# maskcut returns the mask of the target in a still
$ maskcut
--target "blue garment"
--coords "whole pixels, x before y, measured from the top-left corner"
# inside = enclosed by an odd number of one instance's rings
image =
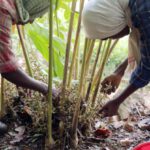
[[[130,0],[129,5],[129,6],[131,10],[133,26],[134,26],[139,29],[141,35],[140,40],[140,44],[141,60],[135,71],[132,74],[130,81],[131,84],[138,88],[144,87],[144,86],[148,84],[150,80],[150,0]]]

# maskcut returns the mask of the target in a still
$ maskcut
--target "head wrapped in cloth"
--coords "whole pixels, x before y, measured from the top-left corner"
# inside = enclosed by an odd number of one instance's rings
[[[118,33],[124,29],[127,25],[125,10],[128,6],[128,4],[129,0],[89,0],[85,6],[83,10],[82,18],[83,24],[86,34],[88,38],[100,39],[104,39],[112,36]]]
[[[49,6],[49,0],[16,0],[16,4],[19,15],[21,22],[25,23],[29,21],[30,20],[34,20],[36,18],[40,17],[45,14],[48,10]]]

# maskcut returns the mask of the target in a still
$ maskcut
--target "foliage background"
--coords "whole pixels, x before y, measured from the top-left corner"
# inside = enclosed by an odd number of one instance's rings
[[[64,61],[65,57],[65,53],[67,37],[67,34],[69,26],[69,22],[71,10],[70,8],[72,0],[68,0],[62,1],[56,0],[54,3],[54,31],[53,48],[54,52],[53,73],[54,78],[61,79],[63,78]],[[49,35],[48,26],[48,15],[46,14],[45,16],[41,18],[36,20],[33,24],[29,24],[24,27],[24,34],[25,42],[27,49],[29,55],[35,56],[35,61],[41,65],[41,71],[45,74],[49,73],[48,72],[47,64],[48,60],[48,33]],[[105,68],[104,75],[106,75],[110,74],[114,70],[116,66],[122,62],[127,56],[127,37],[121,39],[112,53],[110,58],[109,59]],[[13,32],[13,44],[14,50],[20,62],[23,63],[21,48],[18,37],[16,32]],[[79,60],[79,64],[81,64],[82,60],[84,43],[84,32],[82,28],[80,39]],[[72,43],[72,46],[74,42],[77,23],[79,12],[78,7],[79,9],[79,3],[77,3],[77,9],[75,15]],[[93,56],[92,54],[93,59],[91,60],[94,60],[96,53],[97,47],[95,47],[94,52]],[[73,46],[72,48],[71,46],[71,51],[72,52]],[[71,53],[70,56],[71,58],[72,54],[73,53]],[[18,42],[16,42],[17,40],[18,38]]]

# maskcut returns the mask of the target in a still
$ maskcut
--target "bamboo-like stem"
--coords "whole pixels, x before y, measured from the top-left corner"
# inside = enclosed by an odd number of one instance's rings
[[[96,98],[98,91],[101,80],[102,75],[104,68],[104,67],[106,63],[108,58],[108,54],[110,49],[111,44],[111,40],[109,40],[108,43],[107,48],[102,59],[102,61],[99,69],[100,71],[100,72],[99,76],[98,81],[95,88],[92,100],[92,107],[94,107],[96,99]]]
[[[116,39],[112,45],[108,53],[108,58],[115,47],[119,40],[120,39]],[[99,75],[101,71],[100,69],[99,69],[94,77],[93,82],[93,86],[92,87],[97,83],[99,76]],[[104,50],[105,50],[105,49],[107,45],[107,42],[109,41],[106,41],[104,46],[103,49]],[[105,51],[103,51],[103,54],[102,55],[106,54],[104,53]],[[100,57],[103,58],[103,57],[104,56]],[[102,59],[101,58],[101,60],[102,60]],[[100,63],[101,65],[101,62]]]
[[[70,21],[68,35],[67,39],[66,52],[65,61],[64,74],[63,79],[62,92],[62,96],[63,100],[62,101],[66,100],[65,99],[65,92],[66,88],[67,74],[69,61],[70,51],[71,46],[72,32],[73,28],[74,18],[75,13],[76,5],[77,0],[73,0],[72,4]]]
[[[99,66],[101,66],[102,63],[102,60],[103,60],[106,51],[106,48],[108,44],[108,40],[107,41],[104,41],[104,43],[102,48],[102,52],[100,58]],[[93,83],[92,83],[92,90],[96,84],[97,82],[99,77],[99,75],[101,73],[101,70],[99,68],[94,77],[94,76]],[[99,67],[100,68],[100,67]]]
[[[79,44],[78,42],[77,51],[75,62],[75,67],[74,71],[75,69],[74,74],[74,79],[77,80],[79,75],[79,59],[80,61],[79,57],[79,53],[80,55],[79,50]]]
[[[26,48],[25,47],[25,46],[22,33],[21,32],[20,27],[21,26],[17,25],[18,34],[19,36],[22,48],[24,57],[26,62],[27,68],[30,76],[33,77],[33,75],[30,62],[29,59]]]
[[[88,43],[90,42],[86,37],[85,42],[84,51],[83,55],[83,59],[81,71],[80,83],[79,86],[79,92],[82,98],[83,95],[82,94],[83,90],[82,92],[83,86],[83,84],[85,72],[86,58],[87,49],[88,47]]]
[[[91,45],[90,45],[88,53],[86,59],[86,63],[85,72],[85,76],[87,74],[90,62],[91,57],[94,49],[95,41],[96,40],[92,40],[91,43]]]
[[[94,75],[96,70],[96,65],[97,67],[98,60],[100,53],[100,52],[102,45],[102,41],[100,41],[99,46],[97,51],[96,58],[94,63],[92,72],[90,82],[89,80],[89,85],[88,86],[85,100],[88,101],[90,93],[93,80]]]
[[[77,55],[78,44],[79,42],[79,38],[81,27],[81,22],[82,12],[84,4],[84,0],[81,0],[80,9],[78,23],[76,34],[75,42],[74,46],[72,59],[69,73],[68,82],[68,86],[69,88],[71,83],[72,77],[73,67],[74,67],[76,55]]]
[[[116,39],[112,45],[109,51],[108,56],[109,57],[115,47],[119,41],[119,39]]]
[[[52,78],[53,62],[53,0],[50,0],[49,18],[49,72],[48,87],[48,143],[50,147],[52,147],[54,143],[54,141],[52,137]]]
[[[76,142],[77,138],[77,131],[78,123],[78,119],[80,108],[81,102],[83,97],[82,97],[83,95],[82,94],[83,90],[82,92],[83,83],[85,68],[85,62],[87,49],[88,41],[89,41],[86,37],[85,42],[83,57],[83,61],[82,63],[81,74],[79,88],[79,100],[78,100],[75,108],[75,112],[73,118],[72,126],[71,131],[71,135],[74,147],[78,146],[77,145],[77,140]]]
[[[4,114],[4,79],[5,78],[1,77],[1,88],[0,92],[1,90],[0,97],[0,116],[1,118]]]
[[[88,74],[90,62],[93,50],[94,50],[95,40],[90,40],[88,43],[87,49],[88,47],[88,52],[86,56],[86,63],[84,76],[85,76],[84,80],[85,82],[84,81],[85,84],[83,84],[83,93],[84,97],[86,94],[86,78]]]

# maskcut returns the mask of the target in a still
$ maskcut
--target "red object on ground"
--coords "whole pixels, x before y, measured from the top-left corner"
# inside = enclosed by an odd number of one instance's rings
[[[150,142],[145,142],[147,143],[140,144],[136,147],[132,150],[150,150]]]
[[[104,128],[101,128],[97,129],[94,133],[95,137],[98,138],[109,138],[107,137],[111,136],[112,132],[108,129]]]

